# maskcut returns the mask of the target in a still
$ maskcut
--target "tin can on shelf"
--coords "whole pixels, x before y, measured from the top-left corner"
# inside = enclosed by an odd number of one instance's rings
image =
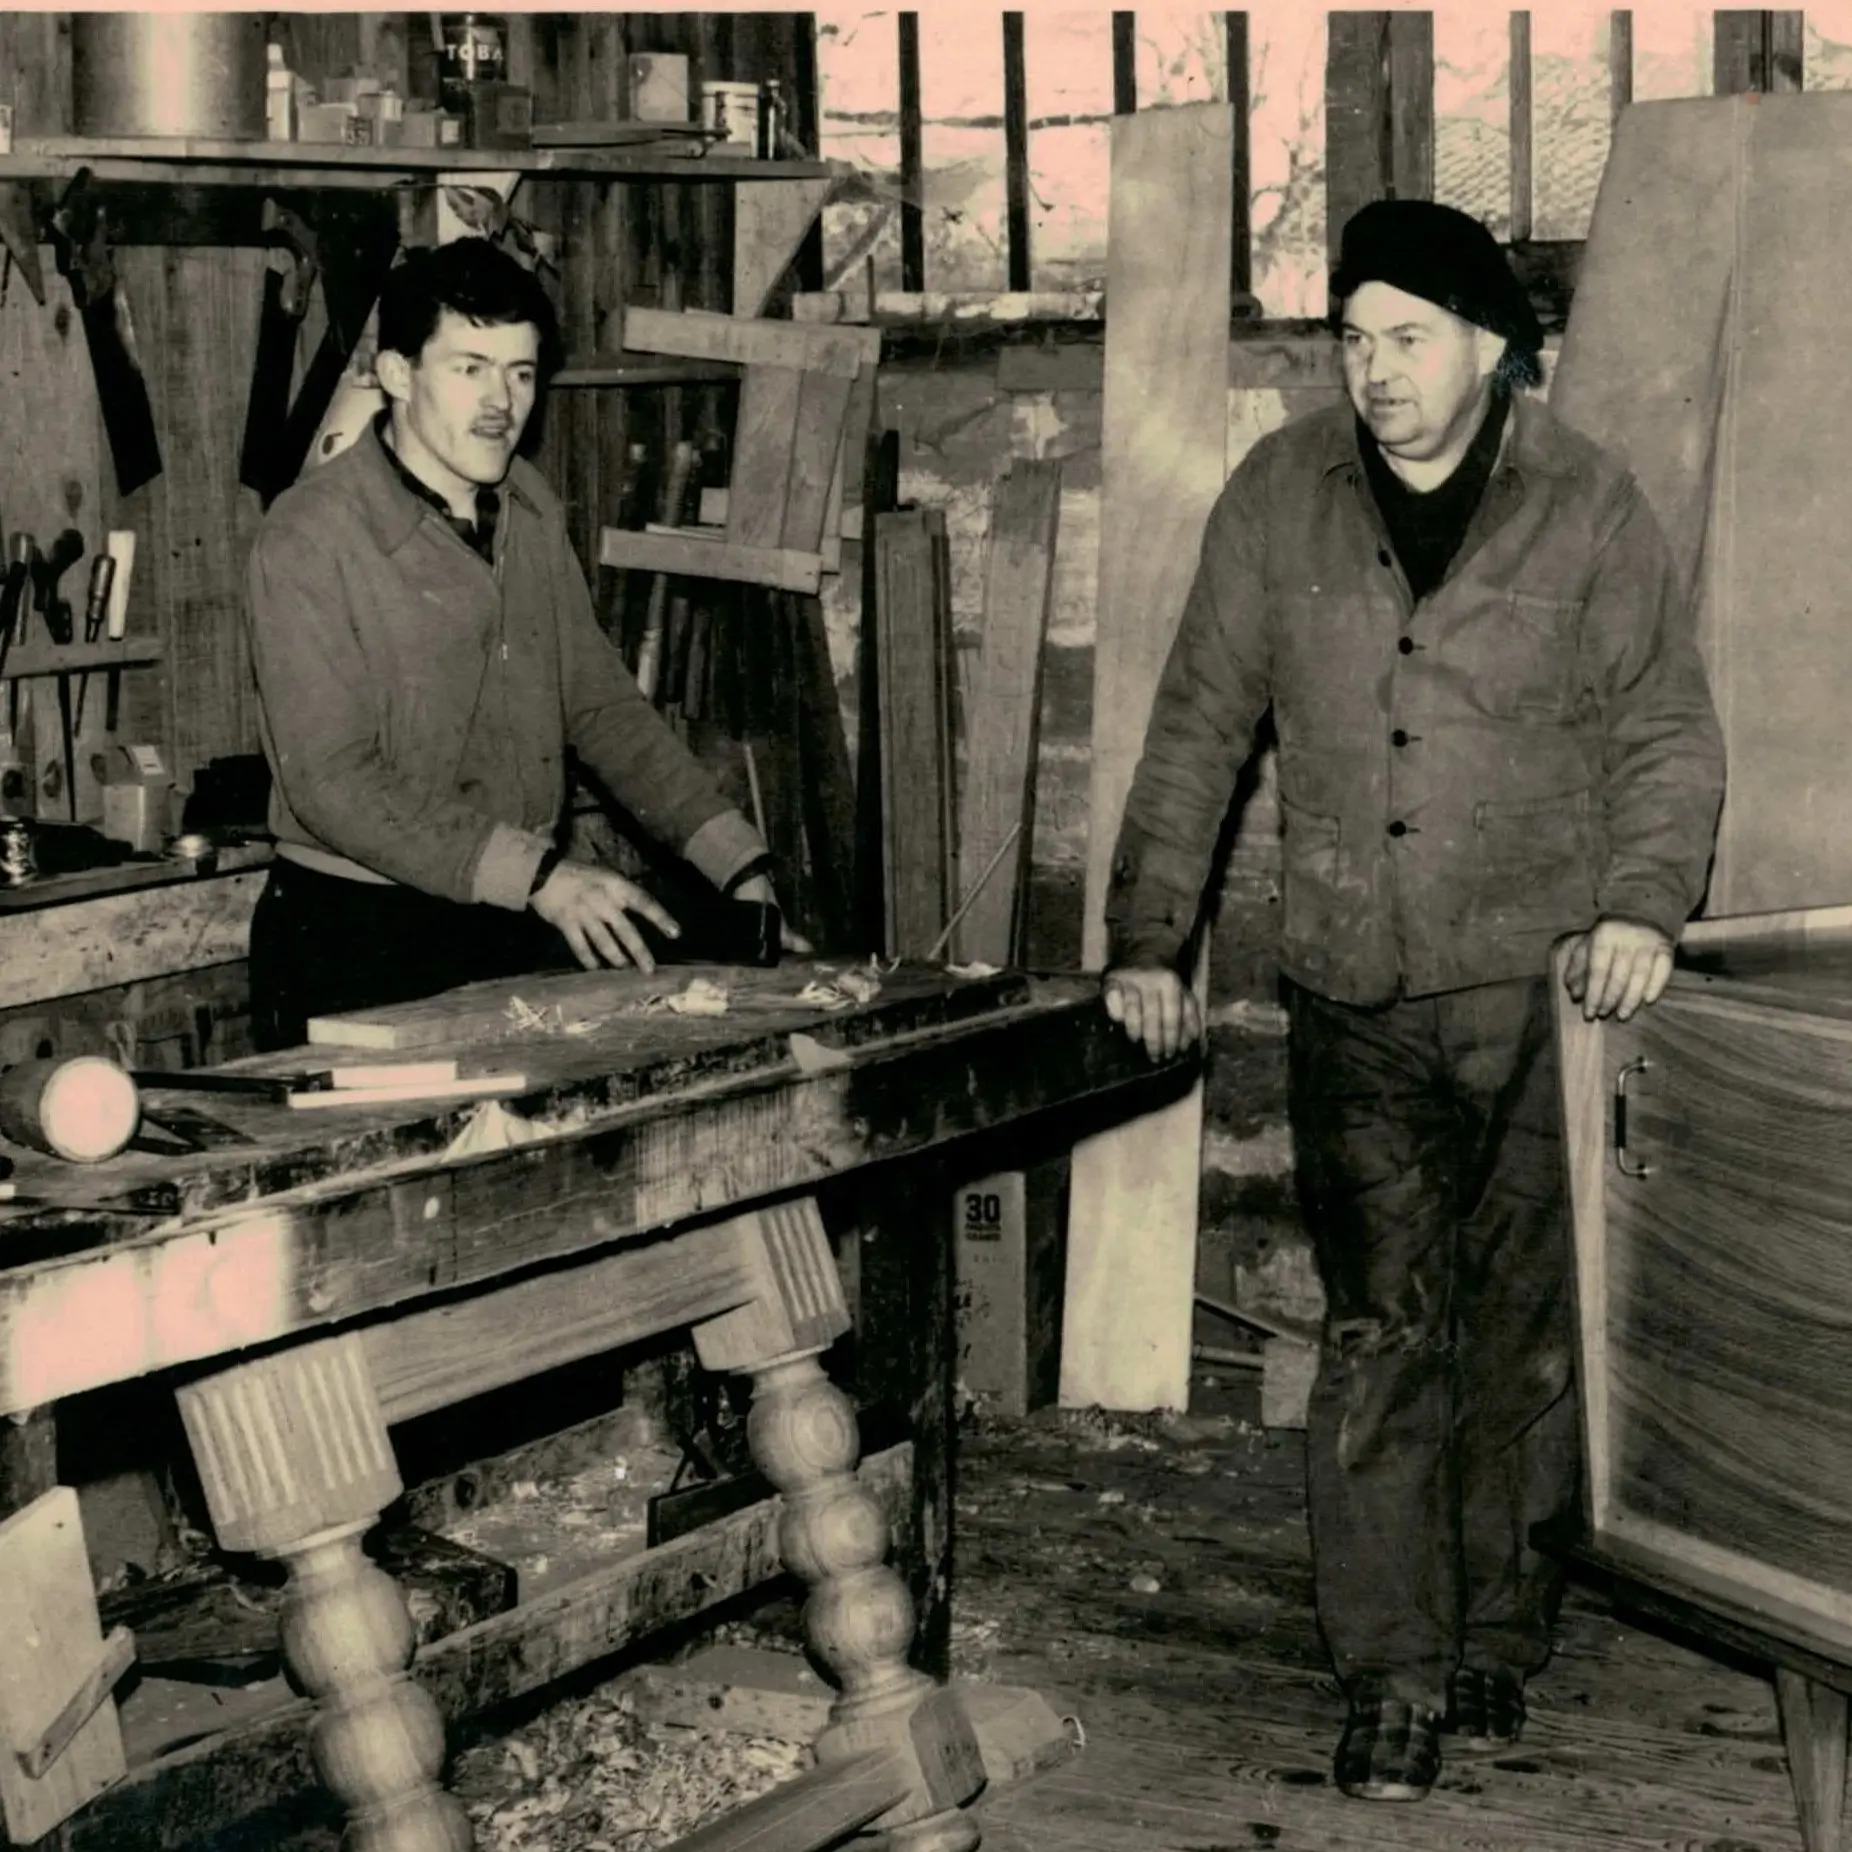
[[[0,887],[19,887],[37,876],[36,850],[31,823],[22,817],[0,818]]]

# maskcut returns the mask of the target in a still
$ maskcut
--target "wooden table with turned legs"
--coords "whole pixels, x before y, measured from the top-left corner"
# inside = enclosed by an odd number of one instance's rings
[[[841,1686],[810,1771],[684,1840],[685,1852],[810,1852],[870,1827],[896,1852],[970,1852],[984,1764],[956,1691],[913,1666],[917,1611],[889,1547],[917,1489],[908,1446],[861,1461],[856,1407],[821,1360],[853,1321],[817,1195],[849,1187],[877,1159],[935,1164],[934,1200],[965,1139],[1073,1107],[1098,1120],[1190,1078],[1188,1063],[1157,1071],[1110,1027],[1089,979],[956,978],[928,971],[891,973],[873,1003],[827,1016],[789,1004],[790,973],[731,974],[738,1014],[719,1021],[617,1011],[592,1035],[504,1040],[483,1064],[526,1071],[531,1088],[505,1110],[522,1135],[485,1150],[478,1119],[449,1104],[308,1113],[231,1095],[213,1106],[245,1141],[178,1159],[129,1154],[87,1179],[88,1210],[25,1212],[16,1227],[67,1249],[0,1272],[0,1412],[42,1406],[97,1383],[162,1373],[172,1381],[220,1547],[275,1559],[287,1569],[280,1646],[307,1704],[243,1732],[243,1768],[275,1758],[275,1794],[287,1793],[305,1731],[314,1772],[346,1809],[352,1852],[462,1852],[474,1843],[466,1813],[442,1783],[447,1721],[550,1682],[631,1642],[644,1622],[689,1614],[788,1568],[807,1585],[806,1637]],[[390,1431],[397,1422],[677,1328],[690,1330],[703,1366],[750,1379],[749,1450],[777,1501],[566,1585],[417,1652],[404,1594],[363,1543],[402,1488]],[[170,1846],[155,1816],[165,1781],[188,1780],[193,1811],[209,1810],[209,1744],[131,1776],[64,1827],[71,1852]],[[71,1339],[98,1316],[115,1322],[111,1347]],[[35,1194],[72,1179],[21,1173]],[[930,1314],[950,1340],[950,1293]]]

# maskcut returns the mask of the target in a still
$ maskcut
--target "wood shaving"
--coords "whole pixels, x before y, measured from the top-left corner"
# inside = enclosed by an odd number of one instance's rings
[[[622,1686],[608,1685],[582,1699],[555,1706],[514,1735],[467,1750],[457,1759],[453,1787],[469,1809],[481,1852],[656,1852],[805,1770],[812,1758],[805,1746],[644,1723],[636,1714],[634,1695]]]
[[[511,998],[504,1012],[506,1018],[521,1034],[561,1034],[571,1036],[583,1036],[595,1032],[607,1018],[566,1017],[562,1005],[556,1003],[538,1009],[516,996]]]

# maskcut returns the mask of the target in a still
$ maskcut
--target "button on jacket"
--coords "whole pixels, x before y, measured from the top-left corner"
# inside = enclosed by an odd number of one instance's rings
[[[598,626],[558,501],[532,466],[517,458],[503,485],[492,556],[486,562],[435,508],[407,487],[373,430],[286,492],[271,508],[251,553],[248,611],[265,749],[274,773],[270,821],[282,854],[348,878],[397,881],[449,900],[521,909],[565,803],[568,745],[649,832],[720,885],[762,851],[756,832],[724,798],[647,700]]]
[[[1412,601],[1365,479],[1354,412],[1347,403],[1310,415],[1262,439],[1230,480],[1207,522],[1200,564],[1159,690],[1117,848],[1108,911],[1113,963],[1175,962],[1193,926],[1218,835],[1261,716],[1273,706],[1284,827],[1280,961],[1288,977],[1337,1002],[1368,1004],[1544,972],[1553,940],[1609,916],[1635,918],[1674,937],[1701,899],[1723,790],[1723,747],[1690,616],[1653,515],[1625,467],[1532,401],[1519,399],[1493,476],[1445,581],[1419,604]]]

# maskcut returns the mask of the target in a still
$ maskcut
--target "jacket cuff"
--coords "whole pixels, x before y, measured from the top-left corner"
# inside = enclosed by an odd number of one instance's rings
[[[471,897],[476,903],[497,906],[513,912],[524,911],[528,904],[534,875],[549,845],[548,839],[501,822],[493,823],[480,851],[472,877]]]
[[[1676,945],[1692,910],[1682,897],[1668,894],[1665,889],[1654,884],[1618,883],[1602,890],[1597,900],[1601,918],[1621,918],[1651,925]]]
[[[728,809],[711,818],[699,828],[683,847],[682,854],[716,889],[723,889],[737,872],[767,853],[767,846],[743,814],[738,809]]]

